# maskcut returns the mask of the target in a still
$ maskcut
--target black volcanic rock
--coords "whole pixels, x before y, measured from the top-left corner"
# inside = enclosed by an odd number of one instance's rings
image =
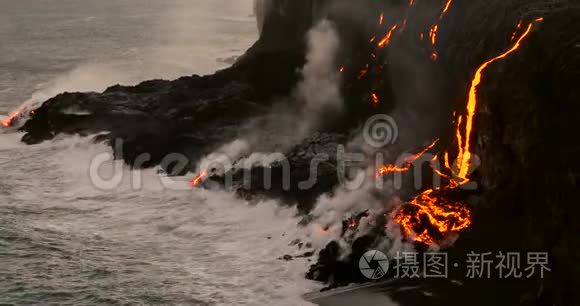
[[[580,115],[580,93],[575,85],[580,78],[580,37],[572,29],[580,29],[580,7],[570,1],[537,1],[533,3],[522,1],[478,1],[462,2],[454,1],[453,8],[447,16],[440,33],[440,64],[448,68],[447,83],[454,87],[445,98],[449,101],[457,101],[456,109],[464,109],[468,89],[475,69],[486,60],[506,50],[510,44],[510,36],[519,19],[528,22],[540,16],[544,16],[544,22],[535,26],[530,36],[515,54],[488,67],[478,91],[479,103],[477,110],[475,128],[475,152],[483,162],[473,175],[478,178],[480,196],[472,200],[475,210],[474,223],[449,250],[450,262],[465,263],[466,255],[472,251],[477,253],[520,252],[525,266],[527,252],[545,252],[549,255],[551,272],[543,280],[537,276],[530,279],[466,279],[466,271],[461,269],[450,272],[449,279],[461,279],[461,287],[447,280],[417,280],[410,282],[395,281],[403,286],[420,286],[434,294],[432,298],[422,297],[418,304],[416,290],[394,294],[394,298],[404,304],[461,305],[466,302],[478,305],[574,305],[580,302],[576,289],[580,283],[578,259],[580,248],[577,237],[580,232],[579,223],[572,220],[579,210],[575,205],[580,167],[575,158],[580,147],[573,134],[580,131],[575,120]],[[353,259],[335,250],[335,244],[330,244],[309,273],[309,277],[327,282],[330,287],[343,284],[332,275],[342,273],[333,267],[355,265]],[[451,125],[442,141],[454,138]],[[346,281],[353,283],[360,281],[358,275],[351,275]],[[490,296],[481,292],[494,292]]]
[[[218,182],[222,185],[226,184],[226,180],[230,179],[231,188],[244,197],[252,197],[259,196],[279,199],[286,203],[297,204],[300,211],[306,213],[310,211],[317,198],[324,193],[331,192],[339,183],[339,172],[337,168],[338,161],[337,159],[339,146],[345,144],[347,137],[341,134],[334,134],[318,133],[306,139],[283,154],[285,158],[270,165],[255,164],[248,167],[235,167],[224,175],[211,177],[209,181]]]
[[[229,78],[226,71],[214,76],[204,77],[195,76],[182,78],[172,82],[158,80],[145,82],[133,87],[114,86],[101,93],[64,93],[49,100],[36,110],[34,115],[21,129],[28,133],[22,138],[24,142],[31,144],[50,139],[61,133],[86,135],[98,133],[107,133],[97,139],[110,141],[111,145],[122,142],[122,152],[115,152],[132,166],[139,154],[150,154],[151,160],[144,166],[158,164],[167,154],[174,153],[184,154],[193,162],[216,144],[236,135],[236,127],[249,118],[266,110],[267,104],[258,100],[252,87],[246,83]]]

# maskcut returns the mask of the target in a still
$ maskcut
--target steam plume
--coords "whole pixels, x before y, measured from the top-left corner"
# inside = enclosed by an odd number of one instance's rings
[[[300,132],[306,133],[318,127],[321,123],[323,118],[330,114],[338,112],[342,109],[343,103],[340,93],[340,78],[338,70],[335,64],[337,52],[340,45],[339,37],[333,24],[327,20],[323,20],[314,27],[308,34],[308,53],[306,58],[307,62],[302,71],[303,80],[297,86],[296,98],[303,103],[302,113],[301,116],[305,122],[300,125]]]

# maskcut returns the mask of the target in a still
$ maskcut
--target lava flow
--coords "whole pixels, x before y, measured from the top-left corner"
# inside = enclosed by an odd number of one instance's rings
[[[477,95],[477,89],[481,82],[484,70],[491,64],[501,59],[505,58],[514,52],[519,49],[523,40],[528,36],[535,22],[539,22],[543,20],[540,17],[533,22],[529,23],[524,33],[520,36],[512,47],[503,53],[483,63],[477,70],[472,80],[469,95],[466,112],[465,127],[465,131],[463,137],[461,134],[461,124],[463,120],[463,116],[459,116],[457,131],[458,150],[457,169],[455,176],[461,179],[466,179],[470,168],[471,157],[472,155],[470,146],[471,142],[475,112],[478,104]]]
[[[397,29],[398,25],[396,24],[392,26],[385,36],[381,39],[377,45],[378,48],[382,48],[389,45],[390,43],[393,32]]]
[[[24,104],[17,109],[17,110],[13,112],[6,118],[0,122],[1,123],[3,127],[7,128],[12,126],[13,125],[15,120],[24,112],[25,108]]]
[[[471,165],[472,155],[471,141],[475,114],[478,105],[477,90],[481,82],[483,73],[490,64],[507,57],[520,48],[522,42],[530,33],[534,24],[543,20],[543,18],[539,18],[528,24],[525,30],[508,50],[484,62],[476,71],[471,83],[465,115],[459,115],[457,119],[456,133],[456,139],[458,147],[458,152],[456,163],[452,169],[449,160],[449,152],[444,153],[444,164],[447,171],[452,174],[446,175],[439,171],[435,172],[449,181],[445,186],[426,190],[409,201],[408,205],[404,205],[394,215],[393,220],[400,225],[405,235],[416,241],[429,245],[435,244],[443,239],[450,233],[456,233],[469,227],[472,222],[472,212],[465,204],[453,199],[453,194],[457,193],[459,188],[470,181],[468,177]],[[404,172],[409,171],[412,162],[401,167],[388,165],[378,170],[377,176],[392,172]],[[415,156],[420,156],[432,148],[433,144]]]
[[[373,102],[374,105],[377,105],[379,103],[379,99],[378,95],[374,92],[372,92],[371,95]]]
[[[207,176],[207,172],[203,171],[204,172],[201,172],[192,179],[191,183],[190,183],[192,187],[196,187],[203,182],[203,181],[206,177]]]
[[[390,173],[401,172],[406,172],[410,170],[411,165],[425,154],[435,146],[440,139],[437,139],[434,141],[422,151],[406,159],[400,166],[396,165],[386,165],[382,167],[377,171],[376,176],[378,178],[385,175]]]
[[[431,40],[431,44],[434,49],[436,47],[438,31],[439,31],[439,24],[438,24],[444,17],[450,9],[451,8],[452,0],[447,0],[445,5],[436,23],[432,25],[432,26],[429,31],[429,36]],[[437,60],[438,58],[438,53],[435,49],[431,53],[431,59],[433,60]]]
[[[450,232],[458,232],[469,227],[472,221],[471,211],[463,203],[454,201],[448,199],[446,194],[444,194],[445,190],[429,189],[411,200],[407,205],[403,206],[399,212],[393,217],[394,221],[401,225],[403,231],[407,237],[411,237],[416,241],[431,245],[442,239]]]
[[[385,14],[381,12],[379,15],[378,22],[379,27],[377,31],[382,32],[386,31],[385,35],[376,33],[368,41],[371,43],[370,47],[369,60],[362,68],[358,69],[358,73],[355,78],[359,80],[371,74],[375,77],[373,87],[370,93],[370,96],[373,106],[377,107],[381,99],[377,93],[377,89],[381,84],[384,65],[380,63],[379,55],[377,51],[385,48],[391,44],[395,35],[403,32],[406,26],[409,10],[416,4],[415,0],[409,0],[407,8],[406,16],[403,20],[396,23],[387,28],[384,26],[386,22]],[[339,72],[345,72],[345,64],[339,66]]]

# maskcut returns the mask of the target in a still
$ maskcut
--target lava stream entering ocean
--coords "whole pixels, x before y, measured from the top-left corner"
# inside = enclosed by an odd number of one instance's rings
[[[6,118],[0,122],[3,127],[8,128],[12,126],[17,118],[21,116],[25,109],[25,108],[24,104],[17,109],[17,110],[13,112]]]
[[[386,165],[382,167],[377,171],[376,176],[378,178],[387,174],[397,172],[405,172],[409,171],[412,164],[420,158],[435,146],[439,141],[439,139],[436,139],[428,146],[420,152],[410,157],[399,166],[397,165]]]
[[[520,36],[512,47],[503,53],[483,63],[477,70],[472,80],[466,110],[465,131],[462,138],[460,131],[463,116],[459,117],[459,123],[457,128],[458,142],[458,171],[455,173],[458,178],[466,179],[469,171],[471,158],[471,140],[473,128],[473,123],[478,102],[477,97],[477,89],[481,82],[484,70],[491,64],[499,60],[507,57],[519,49],[523,40],[529,35],[534,24],[543,20],[542,18],[538,18],[533,22],[529,23],[524,33]]]
[[[456,233],[469,227],[472,222],[472,212],[465,204],[452,199],[453,195],[462,186],[471,181],[468,177],[472,162],[471,141],[475,114],[478,105],[477,94],[478,87],[481,83],[483,73],[489,65],[512,54],[520,48],[521,44],[529,35],[535,23],[541,22],[544,18],[538,18],[529,24],[513,45],[506,51],[484,62],[476,71],[472,80],[466,108],[466,114],[457,116],[456,137],[458,153],[455,166],[452,168],[449,161],[449,152],[444,153],[444,165],[450,176],[439,171],[435,172],[449,181],[446,186],[426,190],[412,199],[407,204],[402,206],[392,219],[400,225],[406,237],[428,245],[436,244],[451,233]],[[388,164],[377,171],[377,178],[389,172],[404,172],[409,171],[411,164],[435,145],[435,142],[417,155],[413,161],[400,167]]]
[[[192,187],[196,187],[202,183],[203,181],[207,176],[207,172],[203,171],[202,171],[192,179],[191,183],[190,183]]]

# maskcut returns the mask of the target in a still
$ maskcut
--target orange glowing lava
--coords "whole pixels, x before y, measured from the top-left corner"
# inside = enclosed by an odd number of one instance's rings
[[[440,243],[450,234],[457,233],[469,227],[472,223],[472,211],[467,205],[459,200],[465,196],[464,192],[459,188],[470,182],[469,176],[473,154],[471,145],[475,115],[478,106],[477,93],[478,87],[482,81],[482,76],[487,67],[493,63],[508,56],[518,50],[522,42],[530,33],[534,24],[544,20],[540,17],[531,22],[525,29],[520,22],[512,36],[513,45],[506,51],[486,61],[478,67],[472,79],[465,112],[454,113],[454,141],[453,145],[457,144],[457,150],[444,150],[440,156],[435,156],[431,161],[434,173],[442,179],[443,185],[422,191],[394,213],[393,220],[400,225],[404,235],[415,241],[430,245]],[[374,47],[370,54],[371,61],[358,71],[358,80],[368,74],[379,75],[383,71],[382,66],[376,67],[377,50],[390,45],[394,35],[404,30],[407,20],[406,16],[405,19],[391,26],[384,36],[373,36],[370,40],[370,44]],[[429,31],[418,34],[421,40],[429,39],[429,50],[430,58],[435,61],[439,56],[436,46],[439,42],[440,23],[451,8],[453,1],[447,0],[436,22],[430,27]],[[386,165],[377,170],[375,174],[377,178],[393,173],[408,172],[416,161],[435,147],[439,140],[437,139],[423,150],[398,164]],[[380,101],[376,91],[381,82],[375,82],[370,92],[370,96],[375,106]],[[384,31],[385,17],[382,13],[379,18],[379,24]],[[442,170],[435,167],[436,161],[443,161]],[[456,151],[457,153],[454,165],[451,154]],[[409,0],[409,7],[413,6],[415,0]]]
[[[435,51],[433,51],[430,56],[430,59],[434,61],[436,61],[438,58],[438,53]]]
[[[388,165],[386,165],[382,167],[377,171],[376,176],[377,178],[385,175],[391,173],[402,172],[406,172],[410,170],[410,169],[406,164],[402,166]]]
[[[430,145],[425,148],[420,152],[408,158],[400,165],[386,165],[380,168],[375,174],[377,178],[385,175],[391,173],[402,172],[406,172],[410,170],[411,165],[425,154],[430,150],[438,143],[439,139],[435,139]]]
[[[447,0],[445,5],[442,10],[436,23],[433,24],[429,30],[429,35],[432,48],[436,48],[435,47],[437,43],[437,39],[439,30],[439,22],[441,22],[444,17],[449,11],[451,7],[452,3],[452,0]],[[436,61],[438,58],[438,52],[435,50],[431,52],[430,56],[431,60]],[[423,39],[422,35],[421,37],[421,41]]]
[[[472,156],[471,140],[473,131],[473,126],[476,109],[478,105],[477,90],[482,80],[483,71],[491,64],[510,55],[520,48],[522,42],[530,33],[534,24],[543,20],[543,18],[539,18],[529,24],[524,32],[508,50],[484,62],[476,71],[471,83],[465,115],[457,115],[455,136],[458,148],[457,164],[452,170],[448,151],[443,154],[444,167],[451,172],[451,177],[438,170],[434,171],[449,182],[445,186],[426,190],[412,199],[407,205],[402,206],[392,219],[400,225],[405,235],[415,241],[430,245],[434,244],[443,239],[450,233],[456,233],[469,227],[472,222],[472,212],[466,205],[453,199],[452,195],[459,187],[471,181],[468,177],[470,169]],[[389,165],[379,169],[377,176],[390,172],[403,171],[408,171],[408,165],[397,167]]]
[[[416,241],[431,245],[443,237],[450,232],[457,232],[466,229],[471,225],[472,216],[471,212],[466,206],[461,203],[446,199],[445,195],[441,194],[437,194],[438,190],[429,189],[414,198],[397,213],[394,217],[394,221],[401,225],[404,233],[407,237],[411,237]]]
[[[192,179],[191,184],[192,187],[196,187],[197,186],[201,183],[202,183],[205,178],[206,178],[207,174],[208,173],[204,171],[202,172],[201,172],[196,176]]]
[[[376,105],[379,103],[379,98],[377,94],[373,92],[372,94],[371,92],[371,97],[373,101],[373,104]]]
[[[447,0],[447,1],[441,14],[440,15],[439,20],[441,20],[449,10],[451,6],[452,2],[452,0]]]
[[[436,23],[435,26],[434,24],[430,30],[430,31],[429,35],[431,39],[431,42],[433,46],[436,45],[437,34],[439,27]]]
[[[515,38],[518,32],[521,28],[522,24],[522,20],[520,20],[517,25],[516,28],[513,33],[511,37],[511,40],[512,42]]]
[[[369,69],[369,64],[366,64],[359,72],[358,77],[357,75],[357,79],[361,79],[363,77],[368,73]]]
[[[461,179],[466,179],[470,168],[470,164],[472,155],[471,150],[471,139],[476,108],[478,104],[477,95],[477,89],[481,82],[484,70],[491,64],[501,59],[505,58],[514,52],[519,49],[523,40],[529,35],[534,24],[534,22],[529,23],[525,31],[517,40],[511,48],[499,55],[483,63],[477,70],[472,80],[466,109],[465,128],[463,136],[459,130],[461,127],[461,116],[458,126],[457,135],[458,133],[458,159],[457,157],[458,167],[456,176]]]
[[[24,104],[17,109],[17,110],[13,112],[6,118],[0,122],[2,126],[6,128],[11,127],[16,119],[22,114],[25,109],[25,108]]]
[[[378,48],[382,48],[389,45],[391,41],[391,39],[393,32],[397,29],[398,25],[396,24],[391,27],[391,28],[383,38],[384,39],[381,39],[377,45]]]

